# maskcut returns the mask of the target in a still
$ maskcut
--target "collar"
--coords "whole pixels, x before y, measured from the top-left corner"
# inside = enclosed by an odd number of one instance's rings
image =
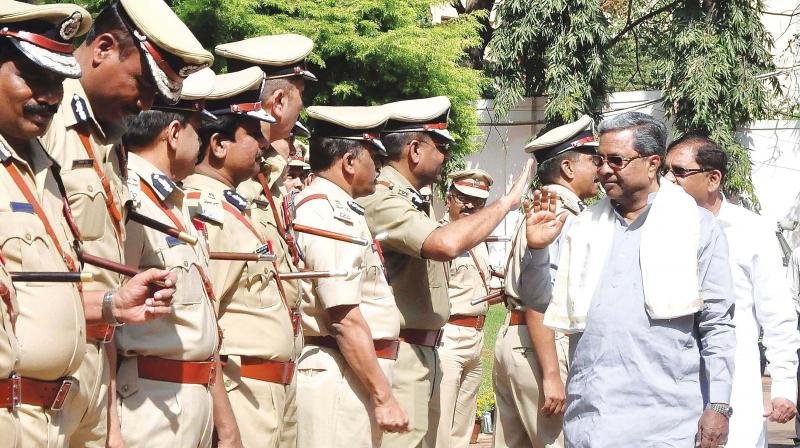
[[[232,189],[228,185],[218,180],[203,174],[192,174],[185,179],[182,183],[183,187],[186,188],[207,192],[218,193],[220,198],[223,196],[223,191]]]
[[[580,199],[572,190],[559,184],[550,184],[546,187],[556,193],[560,198],[563,208],[576,215],[585,209],[586,205]]]
[[[392,167],[387,165],[381,169],[379,177],[383,178],[389,181],[393,184],[400,189],[410,189],[414,191],[421,196],[422,196],[401,173]]]
[[[351,196],[339,186],[331,181],[320,176],[316,176],[308,188],[311,193],[318,191],[325,194],[331,200],[338,200],[346,203],[353,200]],[[303,194],[304,197],[309,195],[307,194]]]
[[[29,167],[33,173],[38,173],[49,168],[54,164],[45,151],[43,146],[38,139],[31,139],[28,143],[29,150],[31,151],[30,163],[24,158],[20,156],[17,152],[0,133],[0,163],[10,159],[15,159],[24,166]]]
[[[166,175],[151,163],[145,159],[132,152],[128,153],[128,169],[138,175],[140,180],[148,184],[154,191],[161,201],[166,201],[170,196],[175,196],[174,200],[179,201],[183,198],[184,193],[181,188]]]

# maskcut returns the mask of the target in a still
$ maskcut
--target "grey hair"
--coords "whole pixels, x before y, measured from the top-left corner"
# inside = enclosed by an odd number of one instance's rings
[[[635,129],[634,148],[640,156],[660,155],[664,159],[666,152],[666,145],[668,133],[665,124],[649,115],[639,112],[632,111],[623,113],[614,117],[602,121],[598,129],[600,135],[608,132],[621,131],[629,129]]]

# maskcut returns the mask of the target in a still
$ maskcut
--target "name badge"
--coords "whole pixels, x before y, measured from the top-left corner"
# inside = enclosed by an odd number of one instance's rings
[[[79,160],[74,160],[72,164],[72,169],[81,168],[90,168],[94,165],[94,160],[92,159],[77,159]]]
[[[169,247],[171,248],[178,245],[184,244],[186,243],[178,238],[170,236],[166,236],[166,241]]]
[[[21,202],[11,202],[10,204],[13,212],[20,212],[34,214],[35,212],[33,205],[29,203]]]

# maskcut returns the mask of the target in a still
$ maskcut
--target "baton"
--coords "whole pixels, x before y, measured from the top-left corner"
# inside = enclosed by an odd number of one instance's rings
[[[299,224],[293,224],[292,226],[294,231],[313,235],[336,240],[364,246],[368,246],[370,243],[367,239],[360,237],[335,232],[316,228]]]
[[[501,279],[505,279],[505,277],[504,273],[493,271],[490,272],[491,276]]]
[[[507,242],[511,241],[511,238],[507,236],[503,236],[489,235],[484,241],[488,243],[503,242]]]
[[[274,254],[268,253],[269,254],[253,253],[227,252],[209,252],[209,258],[213,260],[224,260],[247,261],[259,262],[262,261],[276,261],[278,257]]]
[[[470,305],[476,305],[489,301],[502,297],[505,293],[501,290],[502,291],[497,291],[488,295],[474,299],[470,302]]]
[[[59,282],[72,283],[93,282],[93,274],[89,272],[10,272],[12,281],[19,282]]]
[[[100,257],[85,253],[82,250],[79,254],[80,258],[84,263],[110,271],[128,277],[134,277],[141,272],[137,269],[133,268],[129,266]],[[153,281],[152,284],[163,288],[167,287],[165,283],[161,281]]]
[[[191,245],[195,245],[198,241],[197,237],[185,232],[182,232],[177,229],[134,211],[130,210],[128,212],[128,219],[155,230],[181,240]]]
[[[344,277],[348,275],[348,270],[335,270],[333,271],[303,271],[295,272],[277,273],[278,278],[282,280],[309,279],[321,278]]]

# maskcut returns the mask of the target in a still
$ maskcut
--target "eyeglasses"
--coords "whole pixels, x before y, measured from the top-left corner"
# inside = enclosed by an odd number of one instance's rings
[[[439,151],[445,154],[449,152],[449,147],[450,145],[446,143],[438,143],[429,141],[421,140],[417,140],[421,143],[424,143],[433,146]]]
[[[631,161],[645,157],[640,155],[635,157],[628,158],[620,156],[614,155],[608,156],[597,154],[592,154],[592,162],[597,168],[601,168],[604,164],[608,164],[609,167],[614,170],[620,170],[625,168]]]
[[[666,168],[665,174],[671,172],[677,178],[685,178],[692,175],[700,173],[708,172],[714,170],[709,168],[699,168],[689,169],[678,167],[673,167],[671,166]]]
[[[451,193],[451,197],[452,197],[460,203],[463,204],[470,204],[476,207],[483,207],[486,203],[487,200],[484,198],[479,198],[471,196],[464,195],[459,193]]]

